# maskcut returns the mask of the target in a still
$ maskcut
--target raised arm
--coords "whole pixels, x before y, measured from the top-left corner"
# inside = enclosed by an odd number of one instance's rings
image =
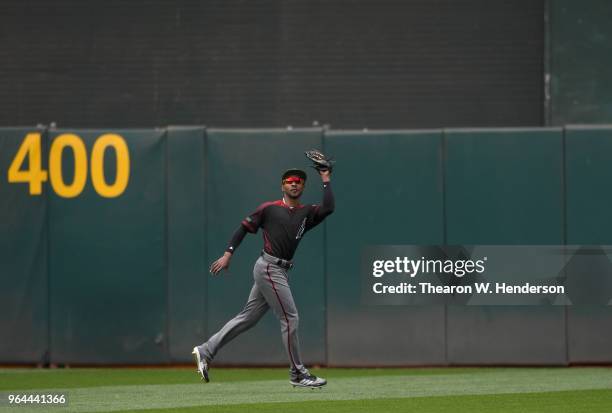
[[[329,215],[334,212],[335,206],[335,202],[334,197],[331,186],[330,174],[329,171],[322,171],[318,173],[320,173],[321,179],[323,183],[323,198],[322,202],[316,209],[314,215],[313,224],[316,225],[325,219]]]

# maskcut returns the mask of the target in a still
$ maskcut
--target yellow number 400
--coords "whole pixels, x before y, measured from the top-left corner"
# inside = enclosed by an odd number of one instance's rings
[[[49,172],[42,170],[41,159],[41,133],[29,133],[24,139],[8,170],[8,182],[13,183],[29,183],[29,194],[39,196],[42,192],[42,182],[46,182],[49,177],[54,191],[60,196],[66,198],[72,198],[81,194],[85,186],[87,177],[87,156],[85,146],[81,138],[73,134],[62,134],[56,137],[51,146],[49,156]],[[101,136],[96,140],[92,149],[91,162],[91,171],[92,183],[97,193],[102,197],[111,198],[121,195],[125,190],[129,181],[130,167],[129,153],[126,142],[121,136],[114,134],[106,134]],[[104,174],[104,158],[105,150],[111,146],[116,152],[116,172],[115,183],[107,184]],[[70,148],[73,152],[75,163],[74,177],[71,183],[67,184],[64,180],[62,172],[62,155],[65,148]],[[21,169],[27,157],[29,161],[27,170]]]

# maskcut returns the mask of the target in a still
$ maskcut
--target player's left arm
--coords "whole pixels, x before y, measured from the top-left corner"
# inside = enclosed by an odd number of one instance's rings
[[[320,176],[323,184],[323,199],[321,205],[316,205],[314,209],[314,213],[312,217],[312,223],[310,227],[314,227],[324,220],[327,216],[333,213],[335,209],[335,201],[333,193],[331,186],[331,176],[330,171],[327,170],[323,171],[319,171]]]

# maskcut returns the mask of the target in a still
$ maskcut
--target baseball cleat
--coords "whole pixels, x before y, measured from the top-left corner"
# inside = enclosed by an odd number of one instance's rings
[[[326,385],[327,381],[323,378],[317,377],[308,373],[309,374],[302,374],[297,377],[290,380],[291,385],[295,387],[320,388]]]
[[[196,362],[197,370],[197,372],[201,375],[201,379],[205,381],[207,383],[209,382],[209,378],[208,371],[209,367],[207,362],[205,358],[201,357],[199,350],[195,347],[194,346],[192,353],[194,357],[194,361]]]

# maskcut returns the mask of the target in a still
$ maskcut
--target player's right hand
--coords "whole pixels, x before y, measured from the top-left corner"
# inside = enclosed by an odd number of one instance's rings
[[[225,254],[211,264],[209,271],[213,276],[218,275],[218,274],[221,270],[229,268],[230,258],[231,258],[231,254],[226,252]]]

